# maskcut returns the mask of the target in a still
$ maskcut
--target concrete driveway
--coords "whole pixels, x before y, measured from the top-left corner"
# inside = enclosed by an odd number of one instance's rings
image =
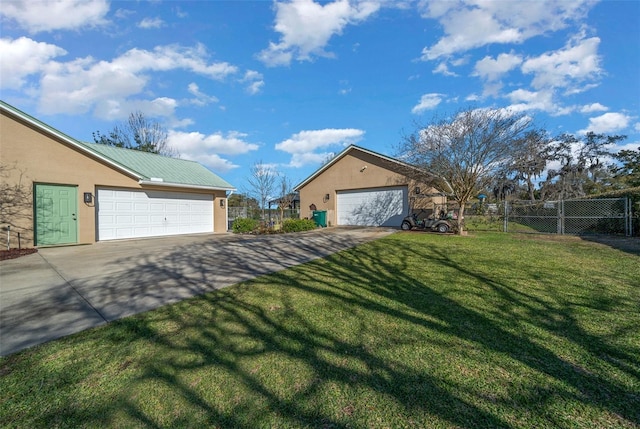
[[[119,319],[221,288],[268,273],[280,270],[340,251],[389,234],[395,230],[376,228],[329,228],[297,234],[253,236],[221,235],[197,235],[135,240],[103,242],[92,245],[40,249],[37,254],[0,262],[0,355],[7,355],[29,347]]]

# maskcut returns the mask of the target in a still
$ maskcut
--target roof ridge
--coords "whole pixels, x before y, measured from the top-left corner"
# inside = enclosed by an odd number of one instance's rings
[[[86,145],[90,147],[90,148],[94,146],[97,147],[107,147],[111,149],[116,150],[132,151],[137,154],[141,154],[143,156],[154,156],[165,159],[179,160],[179,161],[195,163],[202,165],[198,161],[177,157],[170,156],[157,153],[144,151],[133,148],[129,148],[114,146],[96,142],[80,142]]]
[[[404,167],[420,170],[418,168],[407,163],[386,155],[374,151],[354,144],[351,144],[337,154],[330,160],[319,168],[304,180],[294,187],[294,190],[298,190],[320,174],[344,156],[351,150],[355,149],[372,155],[384,160],[398,164]]]

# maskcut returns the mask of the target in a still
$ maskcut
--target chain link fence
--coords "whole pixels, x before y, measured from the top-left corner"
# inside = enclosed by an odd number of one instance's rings
[[[465,216],[465,221],[470,230],[485,230],[511,232],[565,234],[581,235],[586,234],[610,234],[631,236],[634,232],[632,209],[631,201],[627,198],[604,198],[600,199],[585,199],[550,201],[509,201],[501,203],[494,212],[480,216],[476,215]]]

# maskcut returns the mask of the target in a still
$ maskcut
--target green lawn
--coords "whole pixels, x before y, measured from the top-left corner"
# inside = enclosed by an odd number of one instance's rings
[[[0,426],[27,428],[107,427],[328,428],[636,428],[640,427],[640,255],[577,238],[483,233],[463,237],[422,233],[399,233],[333,256],[56,341],[0,360]]]

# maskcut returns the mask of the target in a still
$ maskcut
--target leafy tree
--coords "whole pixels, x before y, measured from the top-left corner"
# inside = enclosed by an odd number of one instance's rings
[[[615,179],[627,186],[633,187],[640,186],[640,145],[637,150],[622,150],[615,154],[614,158],[619,161],[621,165],[612,166],[611,170]]]
[[[276,171],[270,165],[263,163],[261,159],[250,167],[250,175],[247,179],[248,187],[248,194],[259,202],[262,213],[262,219],[265,220],[265,208],[267,203],[274,193],[276,182],[278,175]]]
[[[247,218],[259,219],[261,210],[259,203],[256,199],[251,197],[245,193],[235,193],[228,197],[228,202],[229,216],[231,219],[236,218],[249,217]]]
[[[531,127],[532,120],[526,116],[499,109],[474,109],[470,108],[459,112],[451,119],[441,119],[426,127],[420,126],[412,135],[405,137],[400,146],[401,157],[407,162],[425,173],[420,179],[443,191],[451,193],[460,205],[458,220],[459,224],[458,232],[462,234],[464,230],[464,213],[467,203],[483,189],[487,189],[496,175],[507,165],[511,165],[519,150],[519,145],[513,143],[522,140]]]
[[[229,207],[247,207],[251,209],[259,209],[259,202],[254,198],[242,193],[235,193],[228,197],[228,203]]]
[[[549,159],[559,164],[558,169],[549,169],[546,180],[541,185],[542,195],[547,198],[558,199],[574,198],[601,192],[610,181],[610,173],[603,160],[612,155],[606,148],[626,138],[626,136],[598,134],[589,131],[582,140],[571,134],[563,134],[550,144]]]
[[[94,142],[100,144],[131,149],[163,155],[175,157],[179,156],[176,150],[170,147],[168,143],[168,132],[162,125],[157,122],[149,120],[142,112],[138,111],[130,114],[126,122],[116,125],[106,136],[98,131],[93,133]]]
[[[513,180],[520,182],[524,182],[529,200],[535,201],[535,185],[534,180],[542,175],[547,165],[549,158],[549,150],[551,141],[543,130],[533,130],[526,133],[522,138],[515,141],[514,144],[518,146],[518,150],[515,154],[511,164],[507,168],[505,176],[513,174]],[[509,190],[515,191],[513,183],[509,183]],[[494,194],[496,193],[494,187]],[[502,194],[505,192],[498,192]]]
[[[505,200],[509,196],[518,193],[519,190],[518,181],[514,179],[510,178],[503,174],[499,174],[495,176],[491,186],[490,185],[491,192],[496,200]]]

